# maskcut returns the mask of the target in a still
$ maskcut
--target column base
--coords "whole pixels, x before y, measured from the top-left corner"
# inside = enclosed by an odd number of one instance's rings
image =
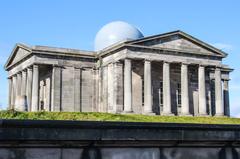
[[[193,117],[193,115],[191,114],[179,114],[179,116],[180,116]]]
[[[203,117],[208,117],[210,115],[206,114],[198,114],[198,116]]]
[[[119,114],[134,114],[134,112],[132,111],[124,111]]]
[[[152,116],[157,114],[153,112],[144,112],[141,114],[146,115]]]
[[[159,115],[163,116],[175,116],[175,114],[171,113],[163,113]]]
[[[226,117],[226,115],[222,114],[215,114],[214,117]]]

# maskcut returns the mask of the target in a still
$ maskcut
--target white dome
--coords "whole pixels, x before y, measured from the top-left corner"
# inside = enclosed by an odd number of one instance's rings
[[[125,22],[121,21],[116,21],[109,23],[102,27],[98,32],[95,38],[95,51],[98,51],[103,49],[118,42],[130,39],[133,40],[144,37],[143,36],[143,34],[135,27]]]

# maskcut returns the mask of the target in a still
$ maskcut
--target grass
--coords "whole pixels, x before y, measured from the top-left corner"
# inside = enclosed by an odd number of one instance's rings
[[[212,124],[240,124],[240,118],[217,117],[190,117],[168,116],[149,116],[145,115],[129,114],[126,115],[120,114],[101,113],[93,112],[85,113],[87,112],[18,112],[10,110],[11,111],[0,111],[0,118],[3,119],[22,119],[43,120],[69,120],[90,121],[111,121],[132,122],[151,122],[184,123],[191,123]]]

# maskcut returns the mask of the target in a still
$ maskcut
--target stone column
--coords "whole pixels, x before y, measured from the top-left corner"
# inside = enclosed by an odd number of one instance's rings
[[[15,74],[12,78],[13,80],[12,93],[11,99],[12,109],[15,109],[15,104],[16,96],[16,92],[17,78]]]
[[[190,115],[189,108],[189,94],[188,79],[188,65],[183,63],[181,66],[181,115]]]
[[[20,93],[18,100],[18,110],[21,111],[26,111],[27,104],[26,97],[26,72],[24,69],[21,73],[20,90],[19,89]]]
[[[53,66],[52,73],[52,87],[51,94],[52,92],[51,99],[51,110],[54,111],[58,112],[61,111],[61,102],[62,94],[61,90],[62,84],[62,71],[60,66]]]
[[[31,108],[33,112],[35,112],[39,110],[39,66],[37,65],[33,65],[33,74],[32,89],[32,104]]]
[[[199,115],[203,115],[203,116],[207,115],[207,111],[206,98],[206,94],[205,79],[205,67],[201,65],[199,65],[198,72],[198,87],[199,93],[198,91],[199,95]]]
[[[144,113],[147,114],[153,114],[152,103],[152,89],[151,72],[151,61],[145,60],[144,65]]]
[[[12,109],[11,97],[12,95],[12,86],[13,88],[12,84],[13,86],[12,81],[12,77],[9,77],[8,80],[9,87],[8,90],[8,109]]]
[[[230,80],[224,80],[223,88],[224,104],[225,115],[230,116],[230,112],[229,99],[229,83],[228,85],[229,81]]]
[[[51,89],[50,91],[51,85],[51,79],[49,76],[46,80],[45,92],[46,92],[45,96],[44,105],[44,109],[48,111],[52,111],[50,109],[51,93]],[[80,83],[77,88],[76,86],[76,90],[78,88],[80,88]],[[80,96],[79,99],[80,101]]]
[[[122,112],[123,110],[123,89],[124,91],[123,85],[124,87],[123,82],[123,63],[119,61],[118,61],[114,63],[115,76],[114,77],[114,91],[116,92],[115,95],[116,111],[117,112]]]
[[[44,93],[45,95],[44,88],[44,81],[40,81],[39,84],[40,82],[39,87],[39,110],[43,110],[44,108],[44,103],[45,105],[44,100]]]
[[[21,99],[21,73],[18,73],[17,76],[16,86],[16,90],[15,105],[15,109],[18,110],[19,110],[19,104],[21,103],[19,103]]]
[[[170,64],[168,62],[164,62],[163,65],[163,115],[173,115],[171,109],[171,92],[170,71]]]
[[[75,68],[74,71],[74,86],[75,84],[74,89],[74,111],[79,112],[81,112],[81,69],[79,68]]]
[[[223,116],[224,114],[224,110],[222,100],[222,85],[221,76],[221,72],[220,68],[217,67],[215,70],[215,106],[216,114],[214,115],[219,116]]]
[[[26,79],[27,81],[26,74],[26,70],[23,70],[22,73],[21,87],[21,96],[25,96],[26,94]]]
[[[114,100],[115,95],[114,92],[115,94],[114,89],[114,67],[112,63],[110,64],[108,64],[108,74],[107,72],[108,80],[108,112],[111,113],[109,112],[114,112],[114,107],[116,106],[114,102],[115,98]]]
[[[21,72],[17,74],[17,96],[20,96],[21,94],[21,84],[22,84],[21,80],[22,76]]]
[[[27,86],[25,87],[27,87],[26,91],[27,99],[27,111],[31,111],[31,107],[32,95],[32,80],[33,76],[32,72],[32,68],[27,68]]]
[[[133,111],[132,106],[132,75],[131,60],[129,59],[125,59],[124,64],[124,112],[127,113],[131,113]]]

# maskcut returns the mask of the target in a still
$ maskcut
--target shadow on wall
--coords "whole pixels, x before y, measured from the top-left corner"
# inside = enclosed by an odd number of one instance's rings
[[[100,149],[99,148],[91,147],[87,147],[89,148],[85,148],[82,153],[81,159],[102,159],[102,155]]]
[[[239,159],[239,157],[238,153],[235,148],[224,148],[220,150],[219,155],[219,159]]]

